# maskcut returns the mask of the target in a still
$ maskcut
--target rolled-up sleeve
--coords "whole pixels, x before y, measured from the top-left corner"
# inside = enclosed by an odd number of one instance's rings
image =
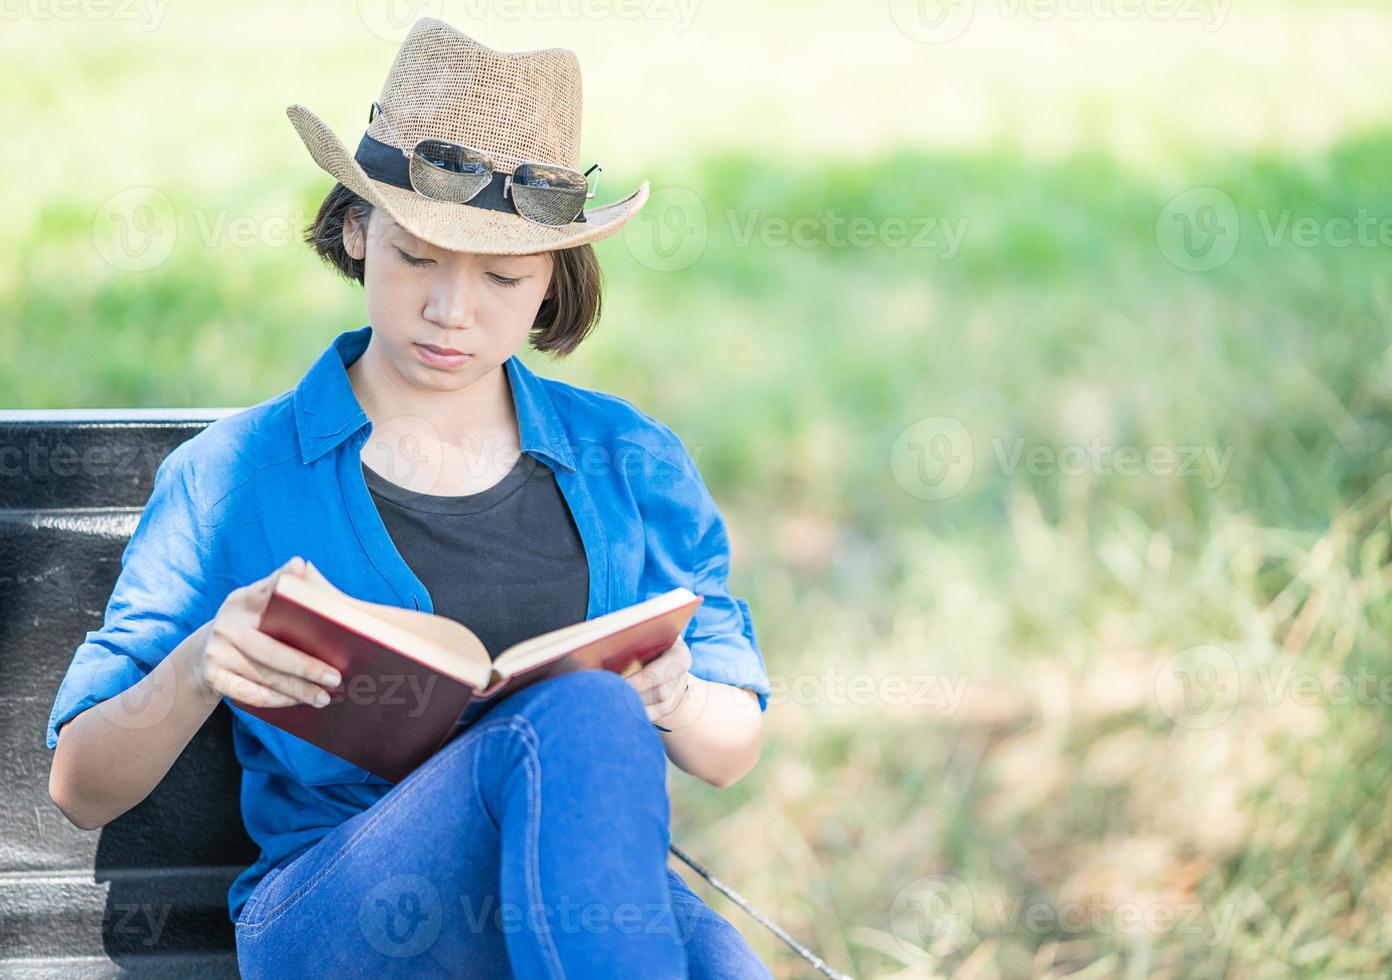
[[[61,726],[86,709],[122,693],[143,679],[170,651],[213,616],[209,609],[205,532],[187,477],[187,459],[178,447],[157,468],[151,495],[121,556],[121,568],[99,630],[90,631],[78,647],[57,694],[47,727],[47,746],[55,749]]]
[[[706,680],[748,689],[756,694],[761,712],[765,711],[771,693],[769,679],[747,602],[729,592],[730,551],[725,522],[696,464],[675,434],[670,434],[675,445],[669,452],[670,464],[650,476],[644,519],[648,538],[647,571],[661,571],[665,582],[681,583],[703,598],[683,635],[692,656],[691,674]]]

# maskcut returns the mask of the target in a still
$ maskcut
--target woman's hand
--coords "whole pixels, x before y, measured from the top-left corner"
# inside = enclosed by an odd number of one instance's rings
[[[336,687],[342,679],[333,667],[258,630],[258,624],[279,576],[288,574],[323,582],[318,570],[297,555],[265,578],[230,593],[215,616],[194,664],[200,684],[212,691],[257,707],[282,707],[302,703],[321,707],[329,703],[330,695],[326,689]]]
[[[674,644],[640,670],[625,678],[641,696],[649,721],[660,725],[664,717],[675,711],[689,695],[694,682],[690,670],[692,660],[691,653],[682,637],[678,636]]]
[[[659,728],[668,758],[680,769],[721,788],[731,785],[755,767],[761,751],[762,716],[756,693],[748,689],[691,675],[692,653],[680,636],[673,645],[643,668],[626,678],[640,694],[649,721]]]

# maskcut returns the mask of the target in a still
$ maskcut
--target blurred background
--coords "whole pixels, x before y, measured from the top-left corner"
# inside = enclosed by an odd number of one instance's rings
[[[1389,546],[1392,270],[1392,9],[1371,0],[895,0],[862,4],[689,0],[242,4],[20,0],[2,13],[8,138],[0,142],[0,389],[5,407],[243,406],[291,388],[335,334],[365,324],[360,288],[337,279],[299,239],[332,180],[312,163],[283,112],[300,101],[354,145],[401,39],[417,16],[438,16],[497,49],[572,48],[585,81],[584,161],[602,160],[601,202],[650,179],[653,199],[623,233],[598,245],[607,287],[602,326],[568,361],[523,356],[540,373],[619,394],[676,429],[694,455],[731,527],[734,593],[748,598],[774,689],[759,768],[723,792],[673,770],[674,840],[832,963],[857,977],[1269,977],[1386,975],[1392,966]],[[807,975],[805,964],[721,895],[675,864],[783,978]]]

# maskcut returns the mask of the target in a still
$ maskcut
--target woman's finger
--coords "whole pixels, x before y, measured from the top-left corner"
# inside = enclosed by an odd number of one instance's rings
[[[644,667],[627,678],[630,684],[641,693],[647,691],[659,682],[661,678],[658,672],[662,659],[667,654],[663,654],[651,661]]]
[[[629,682],[641,695],[645,695],[645,703],[650,703],[646,696],[655,688],[680,676],[689,671],[691,661],[690,650],[680,636],[670,647],[651,661],[643,668],[626,678]]]
[[[684,671],[659,685],[658,691],[661,700],[674,700],[684,689],[688,683]]]
[[[675,653],[660,662],[655,661],[652,666],[654,682],[659,686],[669,683],[685,674],[689,668],[689,662]]]
[[[330,696],[324,689],[300,677],[277,670],[248,655],[244,650],[238,649],[227,666],[236,674],[296,699],[298,702],[320,706],[328,703]]]
[[[646,692],[654,686],[655,680],[651,672],[647,667],[627,677],[627,679],[631,686],[641,694]]]
[[[305,569],[304,559],[295,555],[274,571],[261,579],[234,592],[242,606],[254,614],[259,615],[269,601],[277,580],[283,574],[287,573],[302,576]]]
[[[270,688],[226,669],[220,669],[213,672],[210,682],[217,691],[245,704],[261,707],[286,707],[301,703],[298,699]]]
[[[251,628],[240,634],[236,639],[237,644],[244,653],[257,662],[278,672],[300,678],[310,683],[333,687],[337,686],[341,679],[339,673],[330,665],[255,628]]]

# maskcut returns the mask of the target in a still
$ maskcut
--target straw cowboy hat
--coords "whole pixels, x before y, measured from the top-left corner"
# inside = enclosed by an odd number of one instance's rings
[[[579,173],[582,95],[581,74],[575,52],[559,48],[513,52],[495,51],[440,20],[423,16],[412,25],[394,60],[356,153],[350,154],[335,133],[310,110],[296,103],[286,113],[317,165],[350,189],[392,215],[396,222],[421,239],[448,250],[488,254],[527,254],[588,244],[613,235],[642,208],[649,196],[648,180],[622,200],[583,211],[563,225],[578,204],[578,194],[550,191],[551,182],[534,175],[559,175],[556,166]],[[429,161],[451,170],[460,157],[414,151],[422,140],[438,140],[481,151],[493,170],[475,168],[473,177],[447,172]],[[479,189],[471,200],[450,199],[450,190],[472,179]],[[592,195],[598,167],[586,175]],[[522,216],[519,210],[546,218],[545,224]],[[520,164],[543,165],[527,167],[513,180]],[[547,210],[559,198],[560,207]]]

